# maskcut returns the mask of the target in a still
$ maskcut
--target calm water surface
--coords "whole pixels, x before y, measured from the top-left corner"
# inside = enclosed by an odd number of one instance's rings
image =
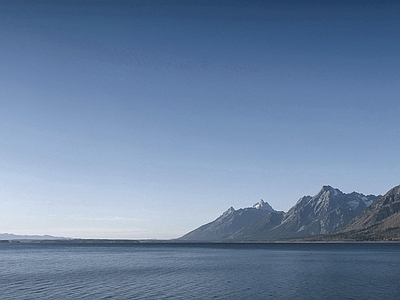
[[[302,244],[240,244],[222,245],[218,244],[198,245],[152,244],[92,244],[88,245],[64,244],[30,244],[0,243],[0,299],[400,299],[400,244],[394,243]]]

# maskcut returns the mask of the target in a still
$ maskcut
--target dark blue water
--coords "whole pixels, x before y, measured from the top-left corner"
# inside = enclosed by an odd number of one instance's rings
[[[400,299],[400,244],[394,243],[305,244],[193,245],[149,244],[28,244],[0,243],[0,299],[7,299]]]

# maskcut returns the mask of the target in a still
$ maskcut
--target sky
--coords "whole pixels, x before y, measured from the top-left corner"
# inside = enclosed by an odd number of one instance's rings
[[[277,210],[287,211],[302,196],[316,194],[323,185],[330,185],[347,193],[382,194],[400,183],[400,5],[398,1],[152,1],[11,1],[0,1],[0,233],[52,235],[81,238],[158,239],[176,238],[216,218],[233,205],[235,209],[251,206],[262,198]]]

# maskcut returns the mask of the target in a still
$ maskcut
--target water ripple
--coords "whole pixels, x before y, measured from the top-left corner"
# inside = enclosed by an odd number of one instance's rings
[[[305,249],[290,248],[274,249],[258,247],[181,247],[161,245],[150,245],[146,247],[124,246],[106,247],[100,246],[74,247],[69,245],[41,246],[26,246],[14,246],[12,251],[0,245],[0,291],[1,299],[329,299],[379,299],[396,298],[400,292],[398,283],[400,278],[400,246],[392,246],[391,251],[363,246],[356,247],[328,248],[322,250],[317,246]]]

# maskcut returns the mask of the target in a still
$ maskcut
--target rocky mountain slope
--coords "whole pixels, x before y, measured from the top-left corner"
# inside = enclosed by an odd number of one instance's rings
[[[337,230],[337,234],[332,237],[334,239],[371,240],[389,240],[393,239],[400,240],[400,185],[390,190],[379,200],[374,203],[355,218],[346,226]]]
[[[253,205],[253,207],[244,208],[236,210],[232,207],[227,210],[219,217],[215,220],[200,227],[188,233],[180,238],[179,240],[208,241],[218,241],[227,239],[232,235],[255,222],[272,213],[278,213],[266,202],[262,200]],[[282,216],[283,212],[281,212]]]

